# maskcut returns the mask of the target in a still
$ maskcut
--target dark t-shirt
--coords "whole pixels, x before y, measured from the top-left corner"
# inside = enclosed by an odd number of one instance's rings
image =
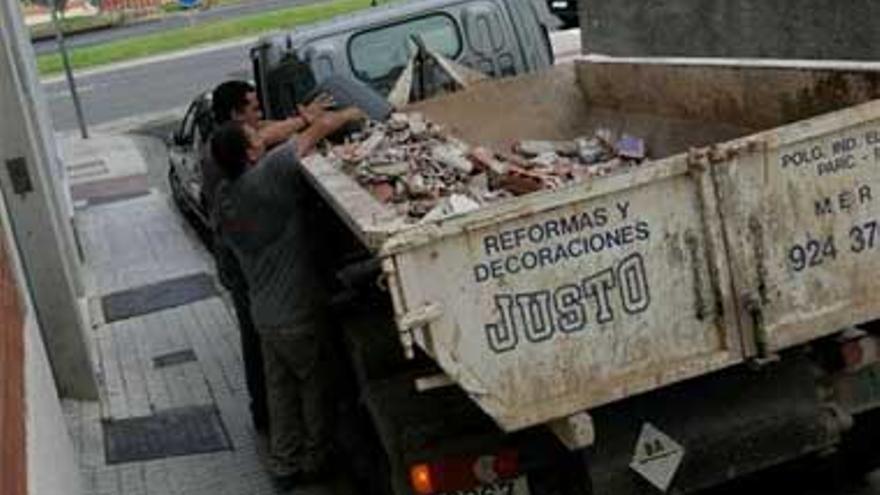
[[[308,206],[304,204],[304,182],[294,144],[288,142],[272,150],[257,164],[233,182],[224,182],[217,191],[217,216],[225,244],[234,251],[247,280],[254,323],[261,330],[306,328],[323,316],[326,294],[314,250],[316,242],[310,236]]]
[[[202,186],[201,199],[204,210],[208,216],[209,226],[212,231],[212,251],[215,259],[220,283],[229,290],[235,292],[247,292],[247,284],[237,259],[225,242],[217,227],[215,199],[217,189],[223,180],[223,176],[210,151],[210,146],[203,146],[200,160],[202,179]]]
[[[205,145],[202,149],[200,160],[200,166],[202,178],[201,200],[206,211],[210,216],[214,211],[214,201],[217,188],[223,179],[222,173],[214,160],[210,150],[211,146]],[[211,218],[212,223],[214,218]]]

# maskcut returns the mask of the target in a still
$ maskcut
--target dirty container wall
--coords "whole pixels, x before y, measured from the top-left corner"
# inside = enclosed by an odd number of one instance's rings
[[[876,277],[880,269],[880,106],[879,100],[751,137],[747,148],[755,151],[735,152],[736,145],[718,152],[727,159],[715,166],[723,222],[729,242],[733,275],[743,314],[749,316],[743,323],[744,331],[753,333],[757,352],[770,353],[834,333],[845,327],[880,317],[880,278]]]
[[[578,75],[589,106],[606,108],[623,113],[646,113],[731,126],[732,131],[741,135],[765,130],[859,104],[880,97],[880,65],[872,63],[762,60],[638,58],[610,59],[600,56],[588,56],[581,59]]]
[[[638,81],[614,80],[626,70],[622,66],[575,61],[537,74],[505,80],[487,82],[462,91],[412,105],[409,110],[422,112],[432,119],[448,126],[453,133],[470,143],[491,146],[497,150],[505,150],[518,140],[568,140],[583,136],[590,136],[600,129],[608,129],[619,135],[625,133],[644,138],[651,157],[656,159],[685,151],[691,147],[722,141],[749,134],[755,130],[738,123],[714,119],[710,110],[699,112],[676,111],[675,107],[669,108],[657,91],[646,95],[630,95],[630,91],[638,91]],[[669,74],[665,84],[673,84],[685,74]]]
[[[742,354],[725,262],[719,258],[720,226],[712,223],[711,184],[707,177],[690,173],[683,155],[657,165],[592,184],[570,187],[553,193],[533,195],[439,225],[425,225],[392,239],[385,248],[394,253],[393,275],[399,287],[399,321],[415,321],[414,315],[431,315],[412,327],[413,338],[504,430],[514,430],[541,423],[741,362]]]
[[[741,362],[745,355],[759,352],[754,340],[769,337],[740,334],[740,328],[754,330],[747,319],[753,309],[744,275],[768,270],[759,259],[744,258],[732,271],[726,266],[728,246],[721,240],[720,229],[723,220],[731,251],[754,252],[754,244],[742,245],[750,230],[736,223],[739,219],[772,214],[780,208],[795,211],[790,205],[766,200],[787,194],[763,180],[764,147],[752,137],[705,153],[706,163],[694,167],[694,157],[682,154],[648,164],[636,172],[527,198],[435,226],[426,226],[394,241],[396,274],[401,286],[401,309],[405,313],[433,307],[435,315],[426,328],[413,330],[415,341],[505,429],[515,429],[546,421]],[[460,104],[477,115],[493,107],[510,133],[522,133],[537,130],[528,105],[555,107],[567,100],[579,103],[565,108],[541,138],[567,137],[601,121],[645,131],[648,142],[668,153],[753,134],[760,125],[773,126],[873,97],[871,70],[817,68],[810,70],[742,64],[737,67],[679,65],[661,66],[598,62],[577,64],[576,93],[537,92],[536,85],[509,83],[493,99],[477,98],[488,85],[424,105],[425,113],[455,119]],[[613,209],[616,204],[628,204],[650,233],[640,240],[638,222],[633,242],[576,259],[565,258],[534,270],[509,271],[505,260],[525,257],[579,238],[580,232],[504,248],[502,238],[584,212]],[[642,312],[629,312],[624,298],[606,309],[620,317],[614,320],[594,307],[579,327],[580,313],[565,310],[591,302],[589,284],[595,276],[628,273],[636,278],[608,282],[622,298],[638,295],[628,283],[642,276],[651,302]],[[800,314],[813,333],[793,336],[790,327],[781,327],[776,348],[833,331],[855,314],[821,319],[789,304],[783,311],[766,313],[783,319]],[[647,73],[649,83],[678,88],[668,97],[624,83],[615,88],[607,78],[634,79],[639,72]],[[470,140],[493,135],[484,116],[475,122],[446,122]],[[741,164],[741,178],[722,179],[737,153],[761,157],[756,163]],[[589,227],[588,236],[626,227],[627,218],[612,216],[606,224]],[[843,81],[851,91],[834,93],[838,99],[825,99],[829,81]],[[737,97],[721,103],[710,96],[723,90]],[[838,119],[835,129],[847,126],[852,113]],[[783,224],[769,223],[765,231],[785,231]],[[501,110],[511,99],[529,103]],[[723,216],[713,204],[719,196],[726,210]],[[739,282],[732,287],[725,280],[733,272]],[[582,128],[568,128],[559,122],[577,122]],[[677,100],[695,96],[696,105]],[[567,317],[578,330],[567,331]],[[749,87],[763,85],[754,97]],[[742,211],[751,209],[756,212],[742,218]],[[863,315],[879,309],[861,308]],[[575,294],[565,302],[566,289]]]
[[[869,83],[837,98],[820,98],[819,104],[787,107],[779,102],[802,96],[809,103],[811,90],[849,70],[854,80],[871,81],[871,67],[801,69],[741,63],[718,82],[730,88],[732,79],[743,96],[759,79],[763,96],[720,107],[714,99],[700,96],[698,108],[676,101],[689,93],[681,90],[668,98],[624,84],[606,87],[601,76],[640,70],[635,64],[585,63],[517,79],[488,83],[416,106],[472,143],[572,137],[608,120],[645,132],[654,160],[628,173],[497,203],[456,218],[413,226],[377,221],[381,214],[357,214],[370,199],[350,178],[345,188],[338,188],[340,172],[328,162],[313,179],[341,214],[385,255],[403,338],[409,335],[504,429],[513,430],[547,421],[741,362],[760,347],[779,348],[837,330],[840,324],[880,314],[868,295],[878,292],[869,277],[878,267],[838,261],[797,276],[784,258],[805,233],[834,231],[843,240],[853,223],[834,224],[833,217],[868,223],[874,202],[853,215],[822,215],[821,225],[806,218],[818,199],[858,188],[860,176],[873,185],[878,182],[867,151],[874,149],[872,127],[880,115],[876,103],[775,130],[754,133],[758,124],[773,128],[793,119],[877,96]],[[782,157],[813,149],[812,139],[827,139],[821,145],[825,157],[854,155],[855,170],[841,168],[828,179],[795,164],[779,173]],[[716,92],[711,74],[719,65],[704,62],[703,74],[680,62],[662,71],[646,65],[640,69],[694,91]],[[607,237],[611,231],[615,247],[556,258],[555,247]],[[549,247],[553,261],[530,271],[506,267],[507,257],[540,259]],[[843,143],[836,152],[834,143],[851,131],[857,135],[858,156]],[[545,236],[535,242],[515,241],[537,224]],[[674,153],[716,142],[701,154]],[[773,296],[784,293],[796,294],[773,307]],[[618,204],[628,204],[629,217],[619,213]],[[560,87],[536,84],[558,78]],[[857,288],[855,299],[839,298]],[[650,294],[650,304],[643,306],[642,293]],[[577,78],[575,70],[597,72]],[[595,211],[605,211],[605,217],[597,222]]]

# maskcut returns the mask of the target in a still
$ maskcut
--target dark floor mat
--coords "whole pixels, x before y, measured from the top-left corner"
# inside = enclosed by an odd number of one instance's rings
[[[217,409],[213,406],[195,406],[164,411],[151,416],[103,422],[103,429],[107,465],[179,456],[231,450],[231,443]]]
[[[196,361],[197,357],[192,349],[183,350],[172,352],[153,357],[153,364],[156,369],[168,367],[186,363]]]
[[[204,273],[192,275],[110,294],[101,299],[102,307],[106,322],[109,323],[183,305],[217,296],[218,292],[211,275]]]

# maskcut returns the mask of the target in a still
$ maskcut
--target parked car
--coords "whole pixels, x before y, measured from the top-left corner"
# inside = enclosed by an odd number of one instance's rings
[[[429,49],[455,62],[475,69],[491,77],[513,76],[550,67],[553,62],[549,32],[558,26],[558,22],[548,11],[542,0],[424,0],[376,7],[333,20],[262,39],[251,51],[255,83],[267,118],[284,118],[323,81],[332,76],[348,77],[365,84],[385,96],[417,47],[412,39],[417,38]],[[200,232],[207,231],[208,214],[203,208],[199,160],[210,134],[212,122],[210,92],[195,97],[178,129],[169,138],[169,180],[174,201]],[[443,85],[442,74],[435,80]]]
[[[168,139],[169,171],[169,184],[173,199],[182,213],[187,216],[193,226],[203,235],[208,231],[208,214],[205,210],[202,198],[202,178],[200,160],[213,128],[213,119],[211,91],[198,95],[189,106],[183,119]]]

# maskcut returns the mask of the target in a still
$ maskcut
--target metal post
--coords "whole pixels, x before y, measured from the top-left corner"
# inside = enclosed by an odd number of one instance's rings
[[[58,8],[53,6],[51,15],[53,24],[56,32],[56,38],[59,50],[62,58],[65,74],[70,91],[79,128],[83,139],[88,139],[89,137],[87,128],[73,73],[70,64],[63,33],[58,16]]]

